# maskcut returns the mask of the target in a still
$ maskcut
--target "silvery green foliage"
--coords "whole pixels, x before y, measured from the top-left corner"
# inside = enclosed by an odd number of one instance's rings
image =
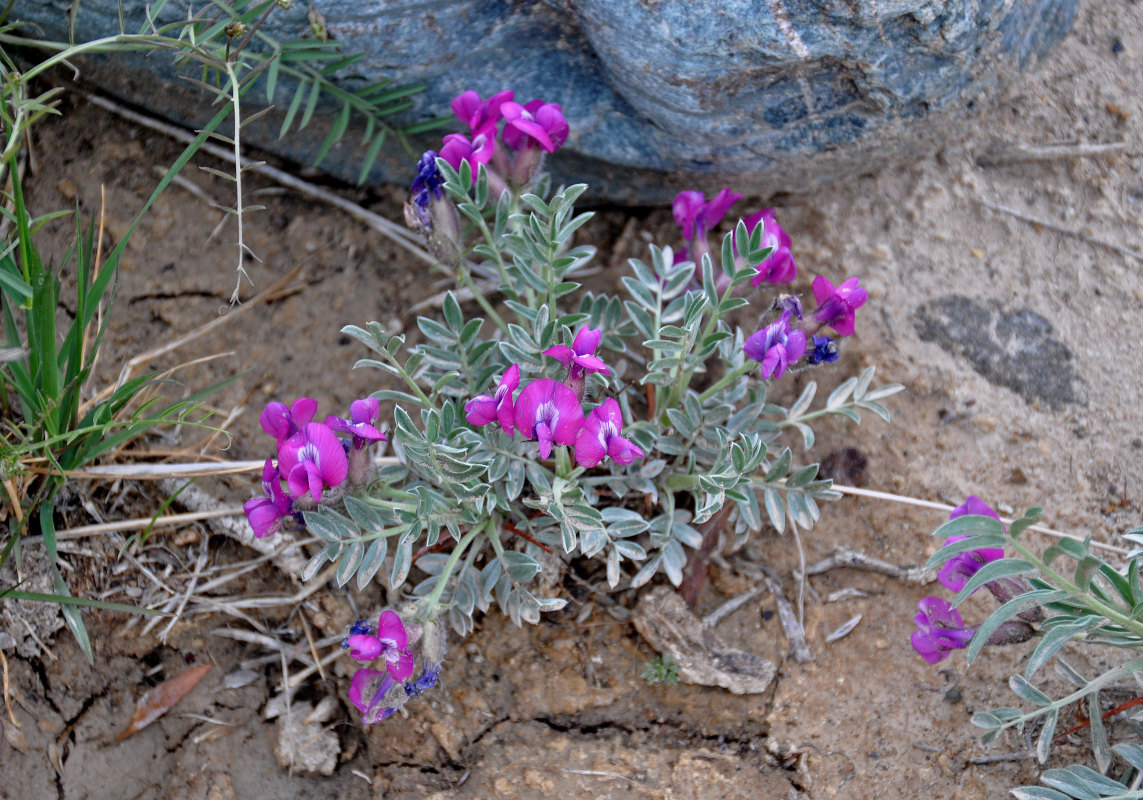
[[[1133,677],[1143,683],[1143,658],[1138,655],[1143,646],[1143,586],[1140,579],[1140,549],[1130,553],[1125,568],[1117,569],[1092,552],[1089,540],[1060,539],[1039,557],[1020,540],[1021,534],[1037,521],[1042,510],[1033,507],[1006,529],[998,520],[982,516],[962,516],[936,529],[935,537],[969,537],[945,546],[929,560],[928,568],[937,567],[958,553],[984,548],[1003,548],[1008,557],[985,565],[970,578],[953,602],[956,607],[976,589],[1001,578],[1023,577],[1028,589],[1000,606],[977,629],[966,653],[971,663],[1000,626],[1021,613],[1039,607],[1044,615],[1038,626],[1040,637],[1022,672],[1012,676],[1008,686],[1031,711],[1006,706],[973,715],[972,724],[985,729],[980,741],[992,744],[1007,729],[1022,731],[1028,725],[1035,733],[1035,754],[1040,763],[1046,762],[1058,730],[1061,711],[1082,702],[1087,718],[1091,752],[1098,771],[1079,765],[1046,771],[1041,778],[1044,786],[1026,786],[1012,790],[1012,795],[1029,800],[1065,800],[1069,798],[1143,798],[1143,789],[1105,777],[1117,754],[1137,776],[1143,774],[1143,746],[1127,742],[1111,745],[1104,716],[1108,711],[1100,696],[1103,690]],[[1092,679],[1084,676],[1061,657],[1061,649],[1071,642],[1109,645],[1133,652],[1136,656]],[[1055,699],[1032,682],[1049,662],[1053,662],[1057,673],[1075,690]],[[1125,534],[1129,540],[1143,545],[1143,527]],[[1136,736],[1143,734],[1137,723],[1127,722]]]
[[[586,186],[562,188],[547,202],[537,193],[490,203],[484,170],[472,188],[467,163],[459,175],[439,159],[446,186],[478,242],[468,252],[481,262],[457,268],[499,277],[506,317],[485,306],[492,320],[468,318],[454,294],[445,297],[440,318],[417,320],[424,341],[406,351],[404,336],[387,333],[376,323],[342,329],[374,353],[355,366],[378,368],[400,384],[374,394],[395,403],[395,426],[389,437],[400,464],[385,468],[363,496],[345,498],[345,514],[328,508],[306,513],[307,526],[326,543],[306,569],[310,576],[332,561],[340,585],[354,579],[361,588],[380,573],[394,590],[404,585],[414,564],[425,576],[411,589],[414,595],[447,604],[451,626],[462,635],[473,628],[473,613],[497,606],[515,622],[537,622],[541,613],[561,608],[567,601],[555,596],[564,561],[577,556],[602,560],[612,589],[639,587],[661,572],[677,586],[682,580],[687,548],[701,544],[700,525],[729,505],[726,529],[741,539],[768,523],[778,530],[812,527],[819,517],[819,501],[837,497],[814,464],[801,465],[779,440],[784,430],[798,431],[807,449],[813,445],[812,420],[831,413],[860,421],[860,408],[888,418],[881,402],[900,386],[872,387],[873,367],[841,385],[820,409],[810,411],[817,385],[812,382],[790,409],[767,401],[767,389],[746,366],[742,349],[745,333],[726,320],[729,313],[747,304],[733,293],[753,276],[750,265],[764,260],[760,225],[751,236],[742,223],[722,242],[720,265],[731,285],[718,293],[713,262],[672,264],[671,251],[652,246],[648,263],[633,259],[622,297],[585,293],[577,308],[568,308],[568,297],[581,288],[573,276],[595,255],[592,247],[570,247],[572,236],[592,215],[574,213],[573,204]],[[591,471],[575,466],[561,446],[547,463],[539,460],[534,442],[505,434],[497,423],[475,428],[465,421],[465,401],[489,390],[512,363],[531,378],[563,379],[564,368],[541,351],[571,339],[583,325],[604,330],[600,355],[611,367],[611,375],[587,375],[586,398],[590,405],[613,396],[628,420],[623,432],[646,456],[623,468],[609,461]]]

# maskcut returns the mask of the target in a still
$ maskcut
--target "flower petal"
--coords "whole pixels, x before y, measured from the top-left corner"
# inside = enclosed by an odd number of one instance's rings
[[[608,443],[608,454],[614,462],[620,465],[627,465],[633,462],[637,458],[642,458],[644,454],[642,450],[635,445],[628,439],[618,436],[612,436]]]
[[[367,663],[374,661],[384,649],[383,644],[377,636],[370,634],[356,634],[348,637],[347,642],[351,657],[360,662]]]
[[[497,419],[498,409],[496,401],[490,395],[480,395],[465,403],[465,417],[468,423],[475,426],[484,426]]]
[[[819,306],[824,303],[826,299],[837,293],[832,283],[822,275],[819,275],[814,278],[812,285],[812,291],[816,302]]]
[[[599,465],[607,454],[607,450],[600,434],[601,423],[594,413],[589,415],[578,435],[575,444],[575,456],[577,464],[586,468],[591,468]]]
[[[391,609],[385,609],[379,617],[376,636],[380,639],[392,642],[398,650],[406,651],[408,643],[408,636],[406,628],[399,615]]]
[[[352,677],[348,697],[355,707],[363,714],[367,712],[373,700],[383,697],[388,688],[385,683],[392,683],[392,680],[385,671],[381,671],[364,668],[359,668]]]
[[[565,345],[556,345],[542,352],[543,354],[553,358],[563,365],[566,368],[570,368],[573,359],[575,355],[573,349]]]
[[[387,662],[387,669],[390,676],[397,682],[403,682],[411,676],[414,669],[415,659],[413,655],[403,652],[397,655],[396,660]]]

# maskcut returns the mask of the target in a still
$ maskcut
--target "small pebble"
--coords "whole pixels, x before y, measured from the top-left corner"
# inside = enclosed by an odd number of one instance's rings
[[[248,685],[257,680],[261,676],[258,672],[248,669],[241,669],[230,673],[225,676],[222,681],[222,687],[229,689],[237,689]]]

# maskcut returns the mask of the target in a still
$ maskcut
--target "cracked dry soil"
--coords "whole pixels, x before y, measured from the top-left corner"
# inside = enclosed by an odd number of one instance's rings
[[[721,640],[777,662],[779,675],[766,694],[741,696],[692,685],[648,686],[638,675],[653,651],[577,581],[565,582],[570,607],[525,630],[488,615],[468,639],[454,644],[438,687],[407,707],[410,713],[362,731],[343,700],[330,722],[342,754],[333,776],[292,775],[274,760],[275,724],[262,713],[282,674],[279,662],[258,664],[254,682],[226,689],[223,677],[266,652],[215,633],[245,623],[214,614],[176,624],[167,643],[101,611],[87,615],[98,654],[90,668],[64,633],[53,637],[49,655],[8,655],[17,729],[5,718],[0,753],[0,798],[488,798],[1003,798],[1011,786],[1035,782],[1038,768],[1028,760],[971,761],[1024,749],[1018,738],[984,750],[967,722],[972,711],[1013,703],[1005,683],[1025,652],[1019,648],[989,651],[970,668],[956,655],[934,669],[907,646],[917,600],[940,589],[844,568],[810,578],[804,600],[811,663],[792,662],[768,593],[743,606],[717,626]],[[1142,52],[1143,6],[1122,0],[1084,3],[1069,37],[993,106],[949,127],[945,148],[928,160],[772,201],[794,242],[803,293],[813,275],[860,275],[872,296],[834,373],[821,374],[821,394],[869,362],[908,390],[892,400],[894,424],[822,425],[816,456],[855,466],[846,479],[877,489],[957,504],[970,492],[1013,512],[1042,503],[1048,524],[1108,542],[1139,522],[1143,407],[1133,402],[1143,374],[1143,351],[1133,346],[1143,295],[1140,260],[985,208],[991,202],[1125,248],[1143,250]],[[255,413],[266,400],[314,395],[324,414],[375,388],[375,374],[350,369],[362,353],[338,332],[341,325],[377,320],[390,329],[416,330],[411,305],[440,288],[419,264],[350,220],[255,179],[253,198],[268,208],[249,218],[250,246],[264,261],[248,265],[259,289],[301,265],[295,290],[246,312],[157,367],[212,353],[231,353],[179,374],[189,391],[241,371],[243,375],[214,400],[224,410],[249,399],[225,457],[247,460],[266,456]],[[127,251],[98,381],[113,379],[127,358],[217,317],[233,285],[233,230],[209,239],[220,213],[181,189],[171,189],[144,222]],[[73,98],[38,130],[28,196],[37,213],[74,203],[93,214],[106,190],[107,244],[116,239],[178,149],[160,136],[125,125]],[[850,498],[826,506],[819,526],[802,537],[810,563],[842,545],[902,565],[924,563],[940,513]],[[598,286],[613,287],[627,257],[645,257],[646,241],[675,242],[668,210],[603,211],[580,235],[600,248]],[[701,615],[752,586],[734,565],[766,565],[782,576],[785,595],[796,600],[798,556],[790,538],[765,530],[713,572],[696,610]],[[79,541],[66,556],[78,591],[129,600],[147,581],[115,560],[116,542]],[[115,744],[139,694],[192,661],[217,667],[170,713],[142,732]],[[227,538],[194,529],[154,533],[149,557],[182,570],[205,540],[214,564],[250,557]],[[928,325],[924,304],[956,295],[1000,327],[1035,319],[1036,330],[957,341],[957,325]],[[340,636],[357,612],[380,604],[378,595],[322,590],[304,608],[318,636]],[[151,514],[157,501],[152,489],[126,484],[84,486],[89,508],[109,520]],[[1013,147],[1073,142],[1126,144],[1110,157],[1004,161]],[[299,702],[344,695],[348,665],[338,662],[296,695]],[[288,580],[268,566],[244,577],[243,596],[293,592]],[[259,624],[305,642],[292,608],[259,611]],[[239,503],[255,489],[252,477],[202,483],[224,503]],[[401,192],[383,190],[373,196],[346,192],[397,220]],[[1105,653],[1073,648],[1070,663],[1088,675],[1108,662]],[[185,175],[220,202],[229,188],[207,173]],[[61,504],[64,525],[91,522],[90,512],[76,500]],[[1080,742],[1056,748],[1054,765],[1086,757]],[[860,613],[862,620],[848,636],[827,645],[826,636]],[[991,610],[983,597],[964,608],[973,623]],[[807,378],[800,374],[776,389],[795,397]],[[1040,396],[1041,388],[1067,384],[1073,394]],[[1069,352],[1066,365],[1027,360]],[[615,599],[630,610],[638,598],[627,592]]]

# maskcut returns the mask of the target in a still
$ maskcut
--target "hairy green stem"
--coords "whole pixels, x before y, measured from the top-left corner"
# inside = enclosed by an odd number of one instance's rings
[[[420,616],[424,619],[432,617],[440,606],[440,598],[454,569],[461,556],[474,539],[481,533],[494,526],[494,521],[490,520],[485,524],[474,527],[461,539],[451,553],[449,558],[439,576],[433,591],[426,599],[423,604]]]
[[[480,292],[473,282],[469,273],[465,266],[461,265],[456,272],[462,285],[469,289],[477,303],[489,316],[501,331],[507,333],[507,324],[494,308],[482,292]]]
[[[737,368],[726,374],[714,384],[699,395],[700,402],[705,403],[726,387],[744,375],[750,372],[757,366],[757,363],[749,359]]]
[[[1090,681],[1083,687],[1070,694],[1036,710],[1012,719],[1003,721],[1000,726],[1001,730],[1023,724],[1053,710],[1066,707],[1101,689],[1108,684],[1139,671],[1143,668],[1143,657],[1128,662],[1116,669],[1111,670]]]
[[[1089,610],[1117,623],[1137,636],[1143,639],[1143,622],[1123,613],[1115,607],[1101,601],[1090,592],[1086,591],[1046,564],[1021,543],[1020,540],[1009,537],[1009,542],[1024,558],[1035,566],[1040,573],[1060,588],[1066,591],[1077,601],[1087,606]]]

